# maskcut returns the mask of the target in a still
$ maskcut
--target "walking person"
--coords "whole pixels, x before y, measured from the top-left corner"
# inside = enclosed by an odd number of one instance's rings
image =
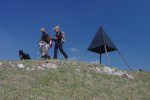
[[[46,59],[50,59],[50,57],[48,53],[49,48],[52,47],[52,38],[48,35],[49,34],[45,32],[47,31],[43,28],[41,28],[40,31],[42,34],[42,36],[39,43],[39,50],[41,54],[41,58]]]
[[[64,38],[64,33],[60,31],[60,27],[59,26],[55,26],[53,29],[56,34],[55,35],[55,39],[52,39],[55,41],[54,52],[54,59],[57,59],[58,50],[59,48],[60,53],[62,53],[66,60],[68,57],[68,56],[66,52],[64,51],[63,46],[64,40],[65,36]]]

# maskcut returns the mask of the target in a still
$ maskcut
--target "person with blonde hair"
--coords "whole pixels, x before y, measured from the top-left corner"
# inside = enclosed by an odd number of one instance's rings
[[[66,60],[68,57],[68,56],[66,52],[64,51],[63,46],[64,40],[64,36],[63,32],[60,31],[60,27],[59,26],[55,26],[53,29],[56,34],[55,33],[55,38],[53,40],[55,41],[54,52],[54,59],[57,59],[58,48],[59,50],[63,55],[65,58]]]

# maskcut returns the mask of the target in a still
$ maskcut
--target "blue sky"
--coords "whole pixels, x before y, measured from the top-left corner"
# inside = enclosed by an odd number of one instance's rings
[[[38,47],[37,43],[41,35],[39,31],[40,27],[44,27],[50,35],[54,36],[52,29],[55,25],[60,25],[62,30],[66,33],[67,37],[67,41],[65,42],[64,47],[70,58],[71,59],[77,59],[81,61],[95,62],[99,62],[99,56],[94,53],[87,52],[87,49],[90,43],[97,31],[100,26],[103,26],[105,30],[112,40],[116,45],[131,66],[135,69],[139,69],[150,70],[150,47],[149,45],[150,41],[149,36],[150,38],[150,1],[148,0],[0,0],[0,46],[0,60],[18,60],[18,50],[21,49],[30,54],[33,59],[38,59]],[[120,58],[116,52],[109,53],[112,66],[116,66],[119,68],[127,68]],[[106,59],[106,55],[103,55],[103,63],[107,65]],[[50,51],[50,55],[53,56],[53,47]],[[58,56],[62,59],[62,54]]]

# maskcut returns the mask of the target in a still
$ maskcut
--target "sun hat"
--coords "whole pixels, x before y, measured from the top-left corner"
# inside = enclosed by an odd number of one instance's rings
[[[54,27],[53,30],[60,30],[60,25],[59,27],[58,25]]]

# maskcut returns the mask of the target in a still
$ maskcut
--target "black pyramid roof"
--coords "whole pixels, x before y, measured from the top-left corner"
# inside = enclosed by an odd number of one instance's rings
[[[108,36],[104,30],[103,27],[100,27],[92,41],[88,49],[88,51],[90,51],[100,54],[107,53],[105,51],[105,47],[104,47],[106,44],[107,52],[109,52],[113,51],[118,50],[117,48]]]

